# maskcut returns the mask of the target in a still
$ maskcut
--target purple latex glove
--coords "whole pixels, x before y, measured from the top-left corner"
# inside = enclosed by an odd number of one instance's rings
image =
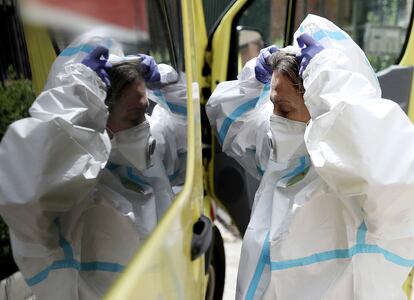
[[[159,83],[161,79],[157,64],[156,64],[155,60],[151,56],[143,54],[138,54],[138,55],[141,59],[141,63],[144,67],[144,72],[143,76],[146,83]]]
[[[303,73],[313,57],[324,49],[324,47],[314,40],[311,36],[306,33],[300,35],[297,39],[298,44],[301,49],[296,55],[300,62],[300,68],[299,73],[301,77]]]
[[[279,50],[275,45],[273,45],[268,47],[261,49],[256,61],[255,70],[255,75],[257,80],[264,84],[266,84],[270,82],[272,74],[272,70],[270,64],[269,66],[268,60],[271,55]]]
[[[98,46],[83,59],[81,63],[87,66],[91,69],[101,78],[108,88],[111,86],[109,76],[106,69],[113,67],[108,61],[109,52],[108,48],[102,46]]]

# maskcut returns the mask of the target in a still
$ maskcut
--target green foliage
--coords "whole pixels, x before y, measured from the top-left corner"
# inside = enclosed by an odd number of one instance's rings
[[[2,138],[9,124],[10,124],[14,121],[28,116],[28,110],[35,98],[35,94],[30,81],[25,79],[18,79],[14,73],[12,68],[9,68],[9,76],[10,80],[6,81],[4,85],[0,85],[0,138]]]
[[[35,98],[35,94],[32,88],[31,82],[29,80],[17,78],[12,68],[9,68],[9,80],[5,81],[3,86],[0,83],[0,140],[6,132],[8,126],[14,121],[28,116],[28,110]],[[16,267],[13,261],[10,245],[7,225],[6,225],[0,217],[0,279],[5,277],[16,271]]]
[[[385,55],[380,55],[368,54],[367,57],[373,69],[377,72],[383,70],[389,66],[395,63],[398,58],[396,55],[389,55],[383,54]]]

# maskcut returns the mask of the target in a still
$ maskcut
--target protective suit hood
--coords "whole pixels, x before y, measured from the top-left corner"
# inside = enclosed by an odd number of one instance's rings
[[[79,36],[64,49],[55,60],[51,67],[45,87],[45,89],[55,88],[59,82],[55,78],[60,74],[64,73],[65,69],[71,64],[80,63],[85,57],[89,53],[98,46],[103,46],[109,49],[109,54],[120,56],[124,55],[121,44],[113,38],[107,36],[104,31],[93,31],[87,32]]]
[[[357,73],[369,80],[369,82],[376,91],[378,97],[381,97],[381,89],[375,72],[371,66],[363,51],[352,39],[347,33],[328,20],[324,18],[311,14],[309,14],[301,24],[294,34],[294,41],[293,48],[299,49],[297,42],[297,37],[302,34],[305,33],[309,34],[314,40],[318,42],[326,49],[333,49],[352,59],[349,68],[355,73]]]

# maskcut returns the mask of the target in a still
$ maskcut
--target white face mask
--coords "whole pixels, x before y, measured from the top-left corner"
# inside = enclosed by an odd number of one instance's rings
[[[301,122],[288,119],[275,115],[271,115],[270,120],[270,124],[272,136],[273,157],[275,161],[282,162],[297,158],[303,156],[307,154],[307,150],[304,141],[304,135],[306,127],[306,123]]]
[[[109,160],[114,163],[122,165],[131,164],[140,171],[144,170],[152,166],[152,161],[151,156],[155,149],[155,141],[152,137],[150,131],[150,125],[147,120],[142,123],[134,127],[115,133],[111,141],[112,149]]]

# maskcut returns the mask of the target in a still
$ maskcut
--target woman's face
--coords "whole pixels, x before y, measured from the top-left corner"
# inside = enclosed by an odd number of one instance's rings
[[[136,79],[137,80],[125,87],[110,113],[107,123],[107,127],[114,133],[123,130],[136,126],[145,121],[145,113],[148,106],[148,100],[146,94],[146,89],[144,81]]]
[[[310,115],[308,110],[304,103],[304,99],[303,96],[298,89],[288,77],[282,74],[277,72],[273,72],[272,76],[270,98],[274,105],[274,114],[281,116],[285,118],[297,121],[306,122],[310,121]]]

